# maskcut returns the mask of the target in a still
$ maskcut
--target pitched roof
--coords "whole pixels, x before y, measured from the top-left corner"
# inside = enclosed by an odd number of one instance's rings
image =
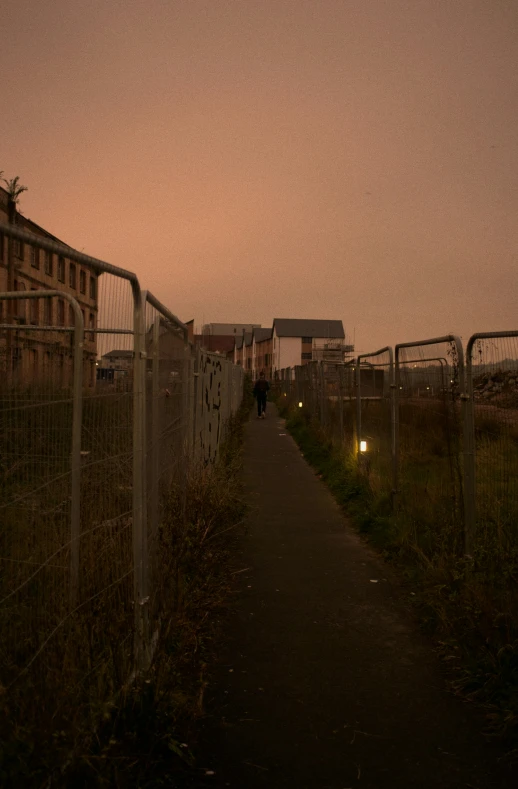
[[[251,332],[249,333],[245,333],[244,337],[245,347],[248,346],[252,345],[252,334]]]
[[[345,335],[342,321],[338,320],[289,319],[274,319],[273,327],[278,337],[301,337],[305,336],[315,338],[339,338],[344,339]]]
[[[243,337],[242,335],[240,336],[236,336],[235,339],[235,348],[237,349],[241,349],[243,344]]]
[[[134,350],[129,350],[121,349],[119,350],[112,350],[103,355],[102,358],[126,358],[131,359],[134,355]]]
[[[270,339],[272,335],[272,328],[256,328],[253,332],[253,337],[256,343],[261,342],[265,340]]]

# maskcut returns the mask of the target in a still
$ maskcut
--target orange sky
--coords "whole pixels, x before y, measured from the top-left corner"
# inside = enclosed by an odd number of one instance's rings
[[[474,331],[518,328],[516,267],[518,238],[518,3],[514,0],[70,0],[5,0],[2,6],[0,134],[0,168],[29,187],[20,204],[24,214],[76,248],[137,272],[142,283],[183,320],[260,322],[268,326],[274,317],[341,318],[360,351],[450,332],[467,337]]]

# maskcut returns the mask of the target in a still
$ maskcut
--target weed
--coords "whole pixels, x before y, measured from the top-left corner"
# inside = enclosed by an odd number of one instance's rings
[[[239,474],[243,417],[250,405],[247,398],[239,414],[230,421],[218,462],[207,468],[192,469],[172,484],[163,497],[157,533],[149,544],[149,563],[153,581],[149,607],[150,629],[156,640],[150,672],[130,683],[133,632],[132,573],[125,574],[132,565],[131,522],[126,516],[105,522],[82,542],[82,585],[79,609],[68,620],[65,593],[62,625],[57,620],[59,638],[51,640],[22,682],[0,695],[1,726],[0,737],[0,786],[7,787],[73,786],[78,787],[152,787],[171,785],[190,763],[195,721],[202,712],[207,669],[220,612],[225,607],[229,580],[227,558],[244,513]],[[16,600],[17,605],[2,609],[5,616],[20,617],[20,650],[33,655],[35,646],[21,637],[33,628],[39,637],[37,617],[29,619],[30,609]],[[95,471],[87,490],[102,483],[102,473]],[[91,590],[105,589],[102,595],[92,597]],[[120,495],[128,496],[124,477]],[[92,430],[92,441],[104,441]],[[121,445],[120,460],[127,447]],[[110,575],[99,577],[108,567]],[[38,585],[30,593],[38,596]],[[66,576],[69,561],[63,563]]]

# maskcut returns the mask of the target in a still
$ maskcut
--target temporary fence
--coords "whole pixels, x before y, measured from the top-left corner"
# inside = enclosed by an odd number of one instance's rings
[[[464,351],[460,338],[452,335],[400,344],[356,357],[343,363],[316,361],[276,372],[276,385],[279,395],[288,405],[304,410],[357,467],[358,472],[365,477],[373,494],[387,503],[388,511],[400,513],[414,545],[430,558],[439,550],[469,556],[496,544],[504,551],[517,544],[518,481],[518,331],[473,334]]]
[[[465,472],[467,495],[466,500],[467,520],[472,526],[472,544],[479,552],[498,556],[499,570],[507,571],[503,563],[510,550],[516,549],[518,536],[518,331],[477,333],[470,338],[466,352],[466,467]]]
[[[188,342],[187,328],[149,292],[142,291],[136,275],[10,225],[0,226],[11,247],[18,242],[45,255],[45,277],[40,277],[39,289],[0,293],[0,683],[6,702],[25,726],[50,724],[59,729],[61,716],[69,725],[106,703],[136,674],[149,666],[165,609],[160,590],[159,534],[164,502],[172,485],[185,489],[188,473],[215,462],[230,418],[240,406],[243,389],[243,371],[224,358],[195,348]],[[59,287],[42,289],[54,280]]]

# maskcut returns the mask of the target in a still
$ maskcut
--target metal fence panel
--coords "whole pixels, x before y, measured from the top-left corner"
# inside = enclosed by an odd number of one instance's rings
[[[397,345],[395,349],[396,391],[398,406],[397,450],[398,454],[398,480],[397,501],[406,529],[412,533],[413,542],[425,555],[432,556],[440,544],[449,551],[461,553],[464,548],[464,527],[461,440],[462,430],[461,397],[464,393],[464,375],[463,350],[459,339],[453,336]]]
[[[391,348],[387,347],[375,352],[358,356],[355,373],[356,377],[357,417],[356,451],[363,470],[367,473],[372,491],[376,495],[392,498],[395,490],[396,461],[395,428],[396,423],[394,370],[393,353]]]
[[[77,603],[81,459],[80,448],[81,398],[83,367],[83,326],[81,312],[73,298],[55,291],[35,291],[24,294],[0,294],[4,322],[0,327],[0,523],[0,666],[2,685],[12,690],[9,700],[12,705],[21,709],[28,723],[33,718],[32,695],[18,685],[21,678],[29,675],[32,692],[37,690],[45,707],[51,703],[67,643],[67,622]],[[54,674],[49,678],[48,650],[59,660],[50,662]],[[53,314],[67,321],[66,328],[58,319],[54,327]],[[42,326],[44,315],[49,325]]]
[[[473,431],[466,459],[469,488],[466,499],[467,516],[470,520],[472,538],[470,549],[487,561],[490,555],[503,571],[511,551],[516,549],[518,513],[518,331],[475,334],[468,342],[466,358],[468,406],[468,430]]]

